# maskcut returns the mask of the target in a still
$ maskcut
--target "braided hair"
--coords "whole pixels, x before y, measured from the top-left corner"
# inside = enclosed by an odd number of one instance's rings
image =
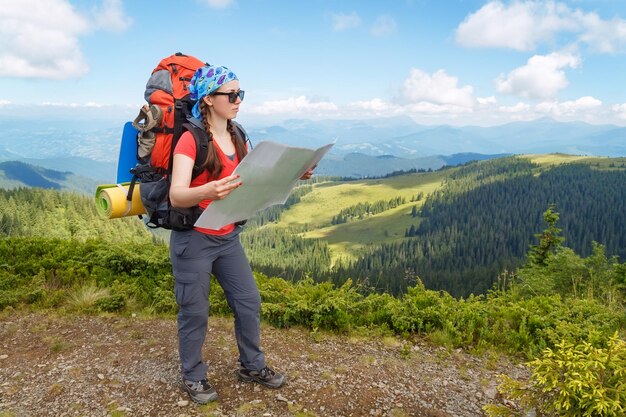
[[[217,179],[221,173],[223,168],[223,165],[219,157],[217,148],[213,142],[213,135],[210,129],[210,124],[208,120],[209,112],[209,107],[204,100],[200,100],[199,104],[200,114],[201,114],[204,128],[209,138],[207,157],[203,165],[206,167],[211,178]],[[239,137],[235,132],[235,127],[229,118],[227,122],[227,130],[229,133],[235,148],[238,159],[240,162],[247,153],[246,145],[244,140],[239,139]]]

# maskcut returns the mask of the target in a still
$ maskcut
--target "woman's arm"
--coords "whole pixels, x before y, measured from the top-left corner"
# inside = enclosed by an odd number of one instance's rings
[[[194,160],[188,156],[183,154],[174,154],[170,192],[170,201],[173,207],[191,207],[196,205],[205,199],[214,200],[219,200],[224,198],[233,190],[241,185],[242,181],[236,181],[229,184],[228,183],[239,178],[239,175],[231,175],[215,181],[211,181],[201,186],[191,188],[190,186]]]

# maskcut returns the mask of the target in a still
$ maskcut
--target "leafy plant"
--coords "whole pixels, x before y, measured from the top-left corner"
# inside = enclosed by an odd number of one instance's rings
[[[620,339],[617,332],[609,339],[606,348],[598,348],[587,342],[576,345],[563,341],[552,348],[545,349],[540,357],[528,363],[529,367],[533,368],[532,376],[527,381],[517,381],[505,375],[500,377],[501,383],[498,388],[501,393],[517,403],[516,408],[510,408],[503,405],[488,405],[483,407],[489,416],[523,416],[533,409],[540,416],[623,416],[626,411],[626,342]]]

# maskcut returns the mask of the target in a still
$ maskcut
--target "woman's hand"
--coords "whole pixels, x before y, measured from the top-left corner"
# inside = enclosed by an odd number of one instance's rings
[[[225,177],[219,180],[209,182],[203,185],[196,187],[190,187],[191,180],[194,163],[194,160],[188,156],[183,154],[174,155],[172,176],[170,190],[170,201],[173,207],[192,207],[207,199],[214,200],[219,200],[224,198],[236,188],[242,185],[242,181],[237,181],[240,175],[233,175]]]
[[[300,177],[300,180],[307,180],[311,178],[314,172],[314,169],[318,166],[316,165],[315,165],[304,174]]]
[[[235,189],[242,185],[242,181],[237,181],[240,175],[231,175],[218,180],[209,182],[203,186],[201,186],[205,188],[203,194],[206,199],[215,200],[219,200],[223,199]]]

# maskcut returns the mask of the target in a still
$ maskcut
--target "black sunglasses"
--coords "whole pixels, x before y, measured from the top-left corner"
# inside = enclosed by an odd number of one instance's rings
[[[238,90],[240,91],[232,92],[213,92],[212,95],[224,95],[228,96],[229,102],[230,103],[234,103],[237,101],[237,97],[238,98],[243,101],[245,95],[245,91],[243,90]]]

